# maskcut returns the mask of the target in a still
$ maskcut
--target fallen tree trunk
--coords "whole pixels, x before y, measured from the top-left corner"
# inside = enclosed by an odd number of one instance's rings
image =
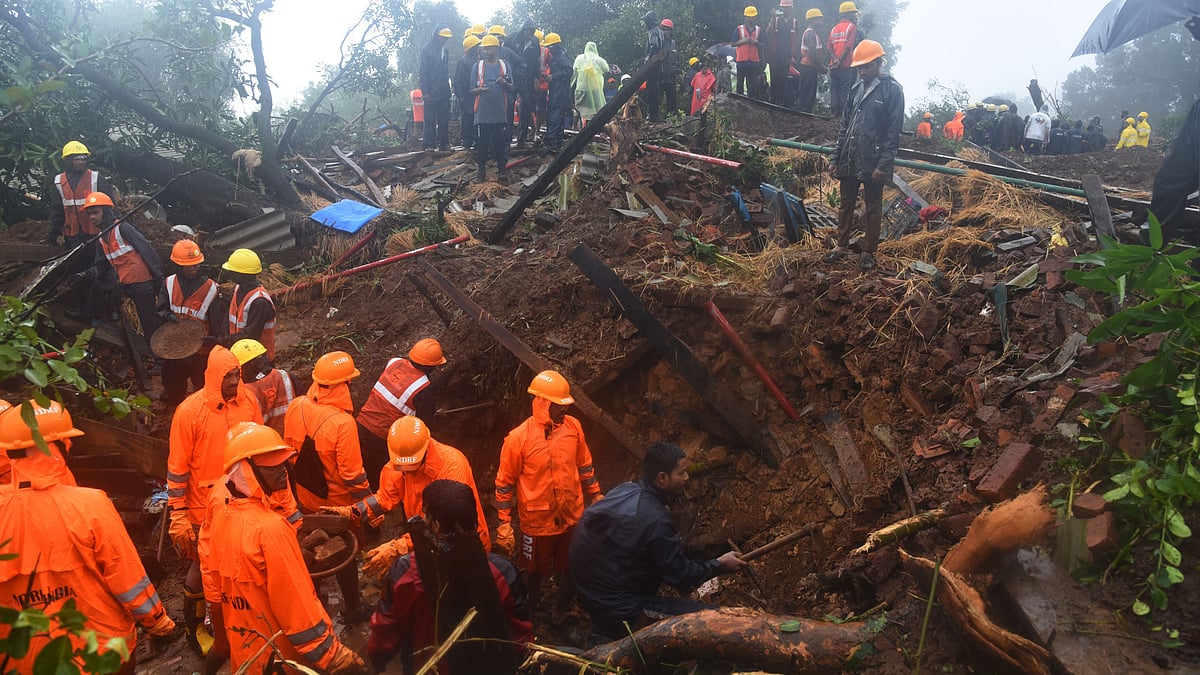
[[[584,659],[635,673],[653,672],[656,664],[688,661],[729,663],[738,667],[793,674],[839,672],[844,669],[861,645],[869,640],[872,634],[862,622],[836,624],[775,615],[743,609],[726,608],[709,610],[669,618],[639,631],[630,637],[595,648],[583,654]],[[786,633],[781,626],[798,629]]]

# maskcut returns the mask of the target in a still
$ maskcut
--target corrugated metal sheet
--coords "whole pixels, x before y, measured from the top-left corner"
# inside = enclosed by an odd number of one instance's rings
[[[221,229],[209,240],[211,245],[218,248],[230,250],[238,248],[248,248],[258,252],[290,249],[295,247],[295,239],[287,223],[285,214],[280,211],[274,211]]]

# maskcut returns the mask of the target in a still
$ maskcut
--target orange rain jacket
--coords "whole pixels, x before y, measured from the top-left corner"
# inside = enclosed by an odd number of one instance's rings
[[[306,394],[293,400],[285,416],[283,437],[286,444],[300,451],[306,438],[312,438],[321,461],[329,491],[327,499],[321,498],[300,485],[296,486],[300,507],[307,513],[316,512],[321,506],[349,506],[370,496],[370,487],[363,467],[356,422],[349,412],[353,408],[348,385],[342,383],[332,386],[312,385]]]
[[[965,130],[963,121],[965,117],[963,111],[957,111],[953,119],[947,122],[943,128],[943,134],[944,138],[952,140],[961,141]]]
[[[452,446],[430,439],[424,462],[420,469],[410,472],[399,470],[390,462],[381,470],[379,491],[362,502],[362,510],[370,518],[375,518],[393,510],[399,504],[403,504],[405,516],[410,517],[423,514],[423,490],[435,480],[446,479],[462,483],[470,487],[475,499],[477,511],[477,530],[485,551],[490,550],[490,535],[470,465],[464,454]]]
[[[68,599],[74,599],[77,609],[87,617],[87,627],[96,631],[102,652],[108,638],[123,637],[132,654],[136,647],[135,620],[148,628],[170,621],[141,563],[138,553],[109,498],[103,491],[64,484],[60,456],[48,456],[33,448],[25,458],[13,460],[14,485],[0,488],[0,542],[8,542],[0,552],[19,554],[14,560],[0,560],[0,604],[11,607],[42,609],[47,615],[60,611]],[[48,637],[34,637],[27,657],[10,660],[6,666],[20,672],[32,672],[34,658],[50,639],[65,633],[55,625]],[[0,641],[8,636],[9,625],[0,623]],[[72,637],[74,648],[84,647],[84,640]]]
[[[917,125],[916,136],[919,138],[928,139],[932,139],[932,123],[928,120],[923,120]]]
[[[65,460],[60,452],[57,444],[51,443],[49,447],[52,456],[55,460],[60,484],[72,486],[77,485],[77,481],[67,465]],[[0,451],[0,488],[10,485],[13,481],[11,462],[4,451]],[[70,439],[66,439],[58,443],[70,443]]]
[[[562,424],[554,426],[549,415],[550,401],[535,396],[532,403],[533,414],[506,436],[502,449],[495,484],[495,497],[501,523],[509,523],[513,496],[518,500],[520,524],[522,533],[534,536],[548,536],[562,533],[579,521],[584,509],[583,490],[587,491],[593,499],[600,494],[600,487],[595,477],[591,456],[579,420],[567,414]]]
[[[317,596],[302,555],[295,532],[284,516],[272,510],[270,502],[245,460],[234,464],[224,476],[246,498],[235,498],[225,486],[213,490],[208,507],[208,519],[199,536],[198,545],[206,564],[202,570],[205,600],[220,606],[231,651],[232,670],[236,671],[253,658],[254,664],[248,672],[262,673],[271,652],[268,648],[255,658],[265,638],[284,631],[273,643],[284,657],[325,670],[338,647],[330,618]]]
[[[203,389],[190,395],[176,408],[170,429],[167,482],[169,506],[174,510],[184,509],[188,511],[190,521],[197,526],[203,523],[208,494],[212,486],[221,476],[228,431],[239,422],[264,422],[257,401],[239,380],[236,398],[228,403],[221,395],[221,381],[230,370],[240,369],[237,359],[228,349],[218,345],[209,354]]]

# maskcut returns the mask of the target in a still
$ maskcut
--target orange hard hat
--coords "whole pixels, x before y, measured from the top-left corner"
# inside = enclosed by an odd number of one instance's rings
[[[570,386],[566,379],[558,372],[551,370],[546,370],[536,374],[526,392],[560,405],[572,405],[574,401],[570,394]]]
[[[353,359],[346,351],[334,351],[322,355],[317,361],[313,369],[312,375],[313,381],[318,384],[328,386],[346,382],[360,375],[360,371],[356,368]]]
[[[284,442],[279,433],[270,427],[252,422],[241,422],[234,425],[228,433],[223,465],[223,469],[227,470],[238,461],[255,457],[254,463],[260,466],[277,466],[296,454],[295,450]]]
[[[447,363],[440,344],[436,339],[430,338],[424,338],[415,343],[408,353],[409,360],[418,365],[427,366],[438,366]]]
[[[427,426],[422,420],[414,416],[404,416],[399,418],[390,426],[387,436],[387,444],[390,459],[396,467],[403,471],[412,471],[417,469],[425,457],[431,436]]]
[[[106,193],[100,192],[92,192],[86,197],[84,204],[84,208],[101,207],[105,206],[110,207],[114,207],[114,204],[112,200]]]
[[[39,432],[46,442],[66,439],[84,435],[84,432],[74,427],[70,413],[58,401],[51,401],[46,407],[31,399],[28,403],[32,408]],[[26,423],[21,413],[21,408],[10,406],[0,417],[0,449],[17,449],[34,447],[36,443],[33,438],[32,430]]]
[[[180,266],[191,266],[201,264],[205,259],[203,254],[197,243],[191,240],[184,239],[177,242],[173,245],[170,257],[171,261]]]
[[[924,119],[931,119],[935,116],[930,112],[926,112],[922,115]]]
[[[859,67],[870,63],[886,55],[886,53],[880,43],[872,40],[864,40],[855,47],[853,54],[852,67]]]

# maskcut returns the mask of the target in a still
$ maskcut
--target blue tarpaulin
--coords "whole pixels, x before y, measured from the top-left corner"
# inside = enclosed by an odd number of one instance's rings
[[[331,228],[348,233],[354,233],[361,229],[364,225],[382,213],[383,209],[351,200],[345,199],[312,213],[310,218]]]

